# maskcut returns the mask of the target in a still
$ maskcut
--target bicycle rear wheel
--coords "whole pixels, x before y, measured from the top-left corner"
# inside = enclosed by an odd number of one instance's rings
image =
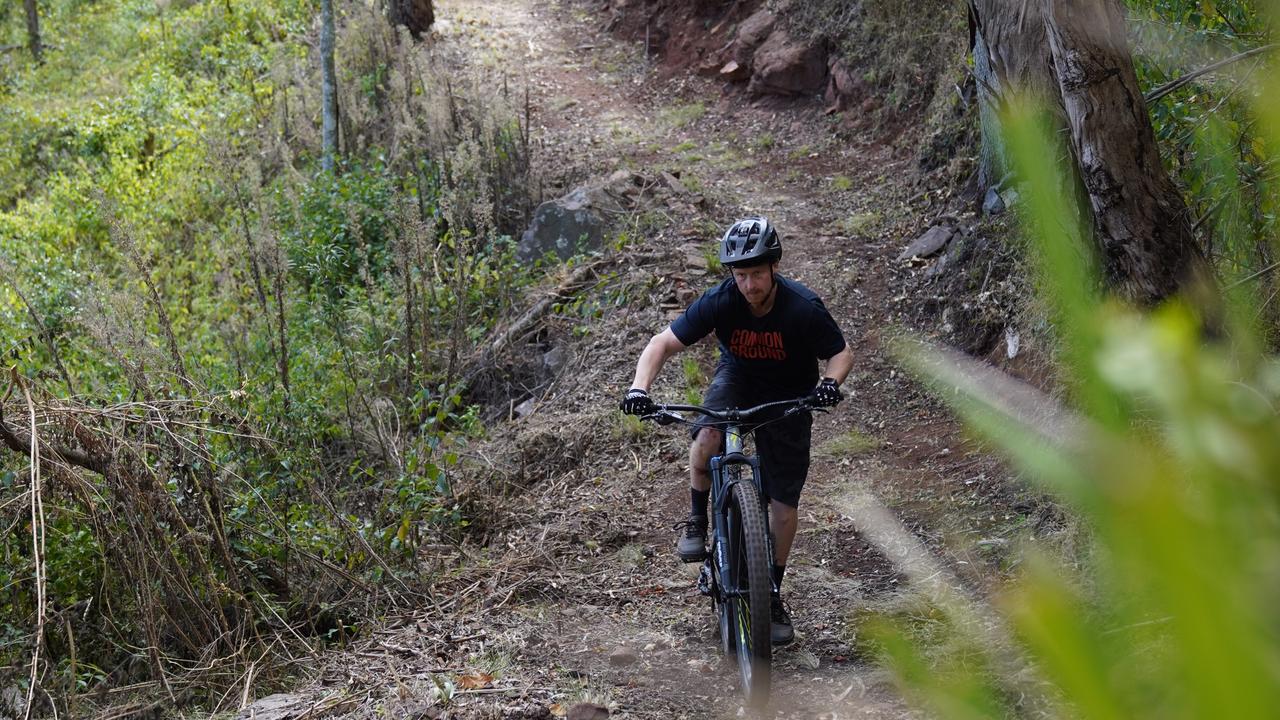
[[[741,675],[743,692],[749,705],[759,707],[767,703],[770,694],[772,650],[770,624],[771,560],[768,555],[767,530],[757,490],[750,482],[733,483],[728,512],[728,575],[726,588],[740,591],[727,598],[728,627]]]

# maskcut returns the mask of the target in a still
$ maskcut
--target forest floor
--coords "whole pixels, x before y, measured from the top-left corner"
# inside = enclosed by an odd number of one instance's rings
[[[456,475],[472,524],[461,544],[423,548],[424,570],[441,578],[421,609],[326,655],[308,686],[295,691],[289,702],[256,706],[254,717],[525,717],[719,718],[743,716],[735,669],[721,661],[711,604],[695,590],[697,568],[674,558],[672,525],[687,514],[687,433],[628,422],[616,409],[642,347],[691,296],[717,281],[705,262],[721,229],[739,215],[766,214],[781,231],[786,249],[782,270],[820,293],[857,355],[847,402],[815,421],[814,463],[800,508],[800,528],[784,586],[798,640],[776,651],[773,700],[765,716],[792,718],[917,718],[865,638],[861,621],[877,611],[909,617],[927,592],[883,544],[894,531],[926,552],[935,573],[979,603],[1010,567],[1009,537],[1045,529],[1044,508],[889,356],[886,340],[893,328],[909,324],[903,278],[916,270],[896,257],[930,223],[926,208],[910,205],[929,181],[915,178],[912,149],[875,137],[836,133],[818,101],[760,102],[709,78],[659,72],[641,44],[618,41],[577,3],[546,0],[437,0],[437,45],[527,86],[539,167],[567,185],[624,168],[655,179],[664,170],[678,175],[688,193],[633,220],[651,231],[597,263],[596,284],[548,320],[545,337],[570,357],[553,382],[538,389],[530,415],[489,424],[489,439],[469,447]],[[669,364],[653,389],[656,398],[679,401],[705,381],[715,359],[707,341]],[[890,517],[894,527],[871,532],[863,520]]]

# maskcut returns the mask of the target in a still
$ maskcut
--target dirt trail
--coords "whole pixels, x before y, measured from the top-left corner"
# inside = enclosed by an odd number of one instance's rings
[[[549,464],[525,469],[502,501],[522,511],[490,519],[484,547],[441,548],[429,563],[455,591],[430,599],[434,606],[385,630],[327,666],[312,694],[365,698],[354,718],[373,706],[393,717],[551,717],[582,701],[606,705],[614,718],[740,717],[735,670],[721,663],[710,604],[693,587],[697,569],[673,558],[671,524],[686,512],[686,436],[674,431],[628,429],[613,408],[643,344],[668,318],[659,304],[681,279],[698,291],[715,281],[689,260],[720,226],[745,213],[766,213],[785,236],[784,271],[822,294],[858,355],[850,400],[815,423],[815,463],[801,508],[801,525],[785,586],[799,640],[777,652],[774,701],[766,716],[796,718],[916,718],[888,677],[865,656],[853,618],[865,608],[883,607],[904,593],[905,578],[859,534],[846,510],[851,494],[869,493],[894,511],[941,562],[973,588],[995,574],[990,563],[951,541],[994,531],[1013,500],[992,460],[965,447],[958,428],[881,354],[880,332],[901,320],[894,257],[920,222],[905,206],[910,163],[891,147],[865,138],[836,138],[814,104],[772,108],[699,78],[657,79],[639,47],[604,35],[579,4],[541,0],[437,0],[437,32],[444,47],[465,48],[476,63],[506,68],[516,84],[527,83],[543,159],[579,179],[627,167],[648,174],[674,169],[706,202],[658,221],[669,254],[642,268],[620,267],[612,287],[648,288],[653,301],[612,308],[571,348],[576,359],[540,400],[536,414],[509,430],[519,455],[480,449],[468,461],[497,475],[505,463],[545,457]],[[687,383],[678,361],[667,368],[654,390],[674,395]],[[708,370],[712,349],[701,346],[691,353]]]

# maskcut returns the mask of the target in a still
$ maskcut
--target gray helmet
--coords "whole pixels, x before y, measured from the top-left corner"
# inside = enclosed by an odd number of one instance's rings
[[[721,240],[720,244],[719,259],[722,265],[729,268],[740,268],[776,262],[782,257],[781,239],[767,219],[761,216],[754,216],[739,220],[730,227]]]

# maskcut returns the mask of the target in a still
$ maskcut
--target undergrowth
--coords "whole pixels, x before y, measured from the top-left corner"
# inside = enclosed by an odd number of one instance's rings
[[[83,715],[110,689],[129,685],[170,705],[219,710],[248,672],[262,688],[284,683],[289,645],[312,647],[349,638],[368,619],[412,599],[433,580],[419,573],[421,547],[456,537],[468,522],[452,494],[460,441],[485,429],[462,398],[463,380],[481,341],[534,275],[515,261],[512,237],[532,206],[528,127],[504,78],[461,66],[395,32],[372,5],[339,2],[340,161],[332,174],[319,171],[319,89],[313,4],[299,0],[159,4],[134,0],[56,1],[40,6],[48,50],[41,66],[16,53],[0,55],[0,326],[6,370],[0,420],[0,686],[19,689],[34,712]]]

